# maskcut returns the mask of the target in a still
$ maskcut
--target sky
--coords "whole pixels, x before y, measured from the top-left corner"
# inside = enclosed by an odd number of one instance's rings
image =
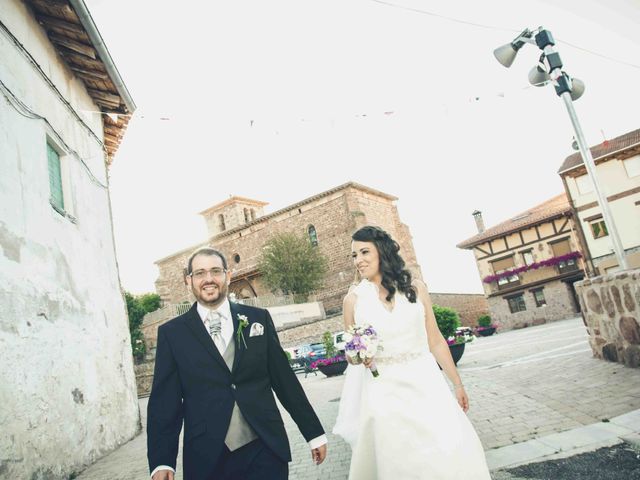
[[[593,145],[640,127],[640,1],[632,0],[443,1],[411,0],[265,0],[164,1],[85,0],[137,107],[109,173],[117,254],[123,288],[134,293],[152,292],[159,272],[153,262],[207,239],[205,224],[198,212],[235,194],[268,202],[266,214],[351,180],[396,196],[400,219],[409,226],[422,273],[432,292],[481,293],[482,286],[472,252],[454,247],[477,232],[471,212],[481,210],[488,228],[563,192],[557,169],[571,152],[573,132],[565,107],[551,87],[530,87],[526,76],[541,54],[536,47],[526,44],[509,70],[494,59],[493,49],[514,39],[521,30],[542,25],[553,33],[567,73],[586,82],[585,95],[574,104],[588,142]]]

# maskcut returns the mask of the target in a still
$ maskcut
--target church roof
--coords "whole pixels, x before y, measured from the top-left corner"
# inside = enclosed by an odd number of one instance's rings
[[[200,215],[205,215],[214,211],[221,210],[226,207],[232,204],[237,203],[244,205],[252,206],[261,207],[268,205],[268,202],[264,202],[257,200],[250,199],[245,197],[237,196],[231,196],[231,197],[208,208],[200,212],[199,211]]]

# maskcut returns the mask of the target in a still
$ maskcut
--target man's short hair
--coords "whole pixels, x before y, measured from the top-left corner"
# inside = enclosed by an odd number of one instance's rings
[[[191,254],[188,260],[187,270],[187,274],[192,274],[192,263],[194,258],[198,255],[213,256],[217,256],[222,260],[223,267],[226,271],[227,267],[227,262],[225,256],[219,251],[211,247],[200,247],[195,251]]]

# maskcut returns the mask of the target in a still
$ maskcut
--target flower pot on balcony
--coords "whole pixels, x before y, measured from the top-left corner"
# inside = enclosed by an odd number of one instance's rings
[[[326,376],[329,377],[340,375],[342,375],[348,366],[348,362],[345,360],[343,360],[326,365],[318,364],[316,368]]]

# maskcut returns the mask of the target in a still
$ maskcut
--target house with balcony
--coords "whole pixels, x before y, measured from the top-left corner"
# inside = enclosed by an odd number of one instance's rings
[[[458,244],[458,248],[473,251],[492,319],[503,329],[520,328],[573,317],[579,314],[580,309],[573,283],[584,278],[583,250],[577,233],[571,206],[565,194],[561,194],[490,228],[485,228],[481,212],[477,211],[473,213],[478,230],[476,235]]]
[[[629,268],[640,268],[640,128],[590,148],[594,160],[599,186],[606,198],[621,241]],[[584,238],[586,260],[590,270],[597,274],[604,274],[616,271],[619,267],[613,251],[612,241],[594,190],[594,186],[585,168],[581,155],[577,152],[567,157],[559,170],[567,196],[574,210],[579,234]]]

